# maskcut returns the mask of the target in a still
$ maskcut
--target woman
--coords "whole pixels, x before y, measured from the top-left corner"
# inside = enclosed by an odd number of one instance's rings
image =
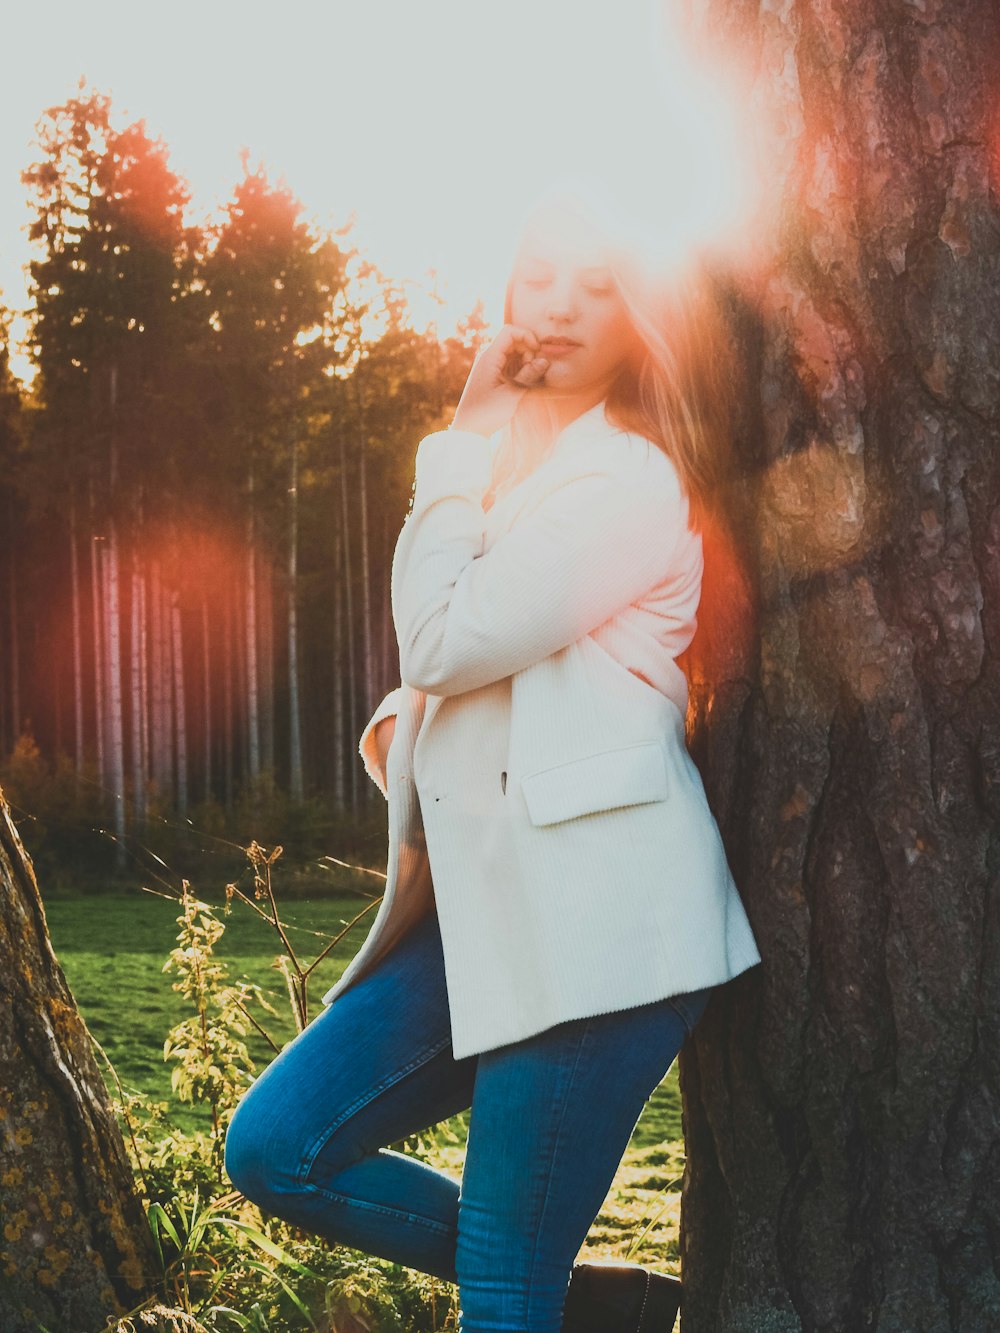
[[[679,1305],[679,1282],[635,1265],[573,1264],[647,1101],[701,1015],[713,989],[761,960],[683,732],[688,685],[676,659],[693,637],[702,576],[701,539],[691,520],[707,504],[719,461],[714,368],[693,361],[698,303],[676,285],[658,289],[620,244],[598,201],[580,189],[552,193],[531,214],[508,285],[504,328],[476,359],[450,429],[427,435],[417,447],[412,505],[394,550],[391,599],[403,680],[371,717],[359,744],[367,770],[389,801],[389,860],[385,895],[366,942],[324,1000],[327,1007],[266,1069],[238,1106],[226,1140],[226,1166],[236,1186],[267,1210],[334,1240],[458,1283],[463,1331],[669,1333]],[[384,1146],[471,1106],[463,1182]]]

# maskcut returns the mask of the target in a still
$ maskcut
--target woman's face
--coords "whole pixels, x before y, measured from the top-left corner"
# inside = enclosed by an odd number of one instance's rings
[[[533,331],[543,343],[539,353],[551,362],[542,382],[531,392],[569,394],[609,387],[638,340],[613,276],[606,242],[595,225],[573,211],[552,207],[535,217],[521,239],[510,284],[510,322]]]

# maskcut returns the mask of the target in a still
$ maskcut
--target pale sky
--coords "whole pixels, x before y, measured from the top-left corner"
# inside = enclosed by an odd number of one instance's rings
[[[167,141],[172,165],[192,190],[191,220],[209,215],[227,199],[241,174],[240,149],[249,148],[251,169],[261,159],[273,181],[284,180],[319,224],[340,226],[357,213],[352,240],[391,277],[426,285],[432,267],[447,303],[438,325],[448,333],[481,295],[493,326],[501,324],[503,284],[521,218],[535,195],[554,177],[572,170],[598,171],[645,205],[665,226],[695,234],[739,208],[737,170],[743,157],[732,149],[738,110],[725,104],[724,75],[699,76],[668,25],[676,0],[503,0],[291,0],[265,5],[256,0],[174,0],[170,5],[138,0],[51,0],[40,8],[6,7],[0,96],[0,296],[12,308],[25,306],[26,208],[19,172],[34,159],[33,126],[43,111],[75,94],[79,78],[109,97],[118,124],[145,119],[149,134]],[[433,312],[417,290],[410,300],[420,327]]]

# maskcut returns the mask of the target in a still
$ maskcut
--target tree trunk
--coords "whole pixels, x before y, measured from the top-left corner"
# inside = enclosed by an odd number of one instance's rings
[[[256,782],[260,774],[261,760],[258,679],[257,594],[257,567],[255,547],[254,476],[251,469],[248,486],[249,498],[247,525],[247,547],[246,551],[247,569],[244,636],[245,640],[246,683],[247,749],[250,782]]]
[[[170,801],[172,792],[172,765],[170,755],[171,745],[169,663],[168,641],[165,626],[165,600],[159,563],[154,561],[151,568],[150,588],[152,645],[151,660],[152,748],[152,774],[159,802]]]
[[[30,863],[0,795],[0,1191],[0,1215],[3,1219],[4,1278],[0,1285],[0,1325],[6,1333],[34,1333],[42,1325],[52,1331],[103,1328],[107,1317],[139,1303],[150,1289],[156,1264],[147,1227],[115,1116],[85,1027],[51,947],[42,902]]]
[[[356,693],[353,602],[351,581],[349,513],[347,494],[347,463],[343,435],[340,441],[340,470],[342,555],[341,576],[344,593],[344,619],[346,626],[346,668],[345,679],[348,697],[347,714],[350,726],[353,730],[358,717]],[[349,769],[352,814],[357,812],[359,799],[358,764],[352,762]]]
[[[95,729],[98,782],[106,783],[105,749],[104,684],[104,646],[102,602],[98,547],[101,538],[92,533],[90,545],[93,643],[93,659],[95,698]]]
[[[274,647],[274,608],[273,565],[269,557],[259,563],[257,619],[259,630],[259,673],[258,680],[260,705],[262,768],[273,776],[275,772],[275,721],[274,692],[275,678]]]
[[[394,641],[393,626],[389,601],[389,580],[387,575],[380,578],[381,595],[379,599],[380,609],[379,621],[381,629],[381,670],[383,683],[390,682],[394,676],[393,657],[393,645]],[[391,566],[391,555],[387,558],[389,538],[387,514],[383,511],[381,552],[382,560],[381,568],[384,572]],[[387,690],[376,691],[380,698]]]
[[[9,585],[10,661],[10,683],[12,730],[13,742],[15,746],[22,731],[21,703],[20,694],[20,649],[19,616],[17,591],[16,552],[17,548],[16,541],[12,540],[10,551],[10,561],[8,569]],[[11,500],[11,518],[9,530],[13,537],[15,530],[13,512],[13,501]]]
[[[118,870],[124,870],[126,863],[126,809],[122,675],[120,590],[119,563],[115,509],[118,469],[118,453],[116,419],[118,367],[113,361],[109,368],[109,490],[112,509],[108,525],[108,539],[103,550],[105,577],[107,696],[107,748],[110,764],[109,771],[114,802],[115,860]]]
[[[211,646],[207,595],[203,588],[201,596],[202,662],[203,678],[203,781],[204,799],[207,805],[213,795],[212,754],[212,721]]]
[[[143,718],[142,619],[142,575],[137,551],[133,550],[130,605],[130,729],[133,815],[135,822],[141,825],[145,818],[145,766],[143,748]]]
[[[333,563],[335,574],[333,617],[334,621],[333,638],[333,804],[337,813],[342,815],[346,808],[345,771],[345,758],[348,752],[348,730],[345,720],[345,699],[344,622],[343,565],[341,559],[342,536],[339,527],[335,535]]]
[[[84,745],[83,661],[82,654],[82,627],[80,581],[75,499],[71,502],[70,517],[71,591],[72,611],[74,700],[74,749],[75,771],[78,780],[83,776],[85,758]]]
[[[173,696],[174,706],[174,722],[176,742],[176,770],[177,810],[182,815],[186,814],[188,803],[188,750],[182,625],[178,591],[174,590],[170,596],[170,627],[172,650]]]
[[[5,759],[10,753],[13,742],[8,732],[7,693],[6,665],[2,651],[0,651],[0,760]]]
[[[126,831],[124,733],[122,678],[120,589],[119,565],[116,526],[113,520],[109,523],[109,537],[103,549],[103,558],[105,567],[107,646],[107,692],[108,743],[111,785],[114,802],[114,823],[116,843],[116,867],[123,871],[127,862],[125,841]]]
[[[232,810],[234,796],[234,763],[233,742],[234,738],[233,637],[233,626],[236,602],[227,584],[225,592],[224,611],[225,640],[224,647],[224,801],[227,812]]]
[[[148,785],[151,774],[150,739],[150,716],[151,704],[150,671],[148,591],[149,583],[147,573],[140,567],[137,589],[139,599],[140,615],[139,646],[141,740],[142,765],[142,817],[145,821],[148,811]]]
[[[684,1333],[983,1333],[1000,1328],[1000,668],[1000,219],[996,194],[995,90],[1000,83],[995,2],[738,6],[731,0],[697,5],[703,47],[738,32],[748,77],[738,99],[774,132],[757,157],[769,166],[754,292],[759,302],[733,363],[748,362],[759,393],[739,424],[747,467],[736,525],[760,574],[759,654],[752,663],[725,656],[694,671],[692,745],[765,961],[718,992],[679,1060],[688,1152],[683,1193]]]
[[[298,539],[298,432],[293,435],[291,453],[289,554],[288,559],[288,641],[290,794],[294,801],[301,802],[304,797],[299,688],[297,600]]]
[[[244,581],[239,581],[233,607],[235,687],[234,710],[234,734],[237,739],[236,750],[239,757],[238,771],[239,777],[238,787],[250,782],[250,758],[248,741],[250,733],[248,718],[247,650],[247,638],[245,626],[246,598]]]

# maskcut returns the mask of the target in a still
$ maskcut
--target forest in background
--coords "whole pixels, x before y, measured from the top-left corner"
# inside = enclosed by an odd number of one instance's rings
[[[312,811],[313,823],[350,821],[382,800],[360,767],[356,739],[379,698],[400,680],[388,595],[392,551],[409,503],[416,442],[449,419],[486,330],[480,305],[447,337],[415,330],[403,289],[346,240],[350,226],[326,235],[306,220],[299,200],[247,163],[217,223],[192,226],[185,220],[190,191],[168,165],[168,146],[148,134],[144,121],[118,127],[109,97],[80,87],[78,95],[46,111],[37,124],[38,160],[22,174],[33,217],[29,351],[37,373],[29,385],[17,382],[9,358],[10,310],[0,309],[0,775],[36,854],[55,845],[99,869],[125,868],[129,840],[156,819],[260,836],[233,823],[233,810]]]

